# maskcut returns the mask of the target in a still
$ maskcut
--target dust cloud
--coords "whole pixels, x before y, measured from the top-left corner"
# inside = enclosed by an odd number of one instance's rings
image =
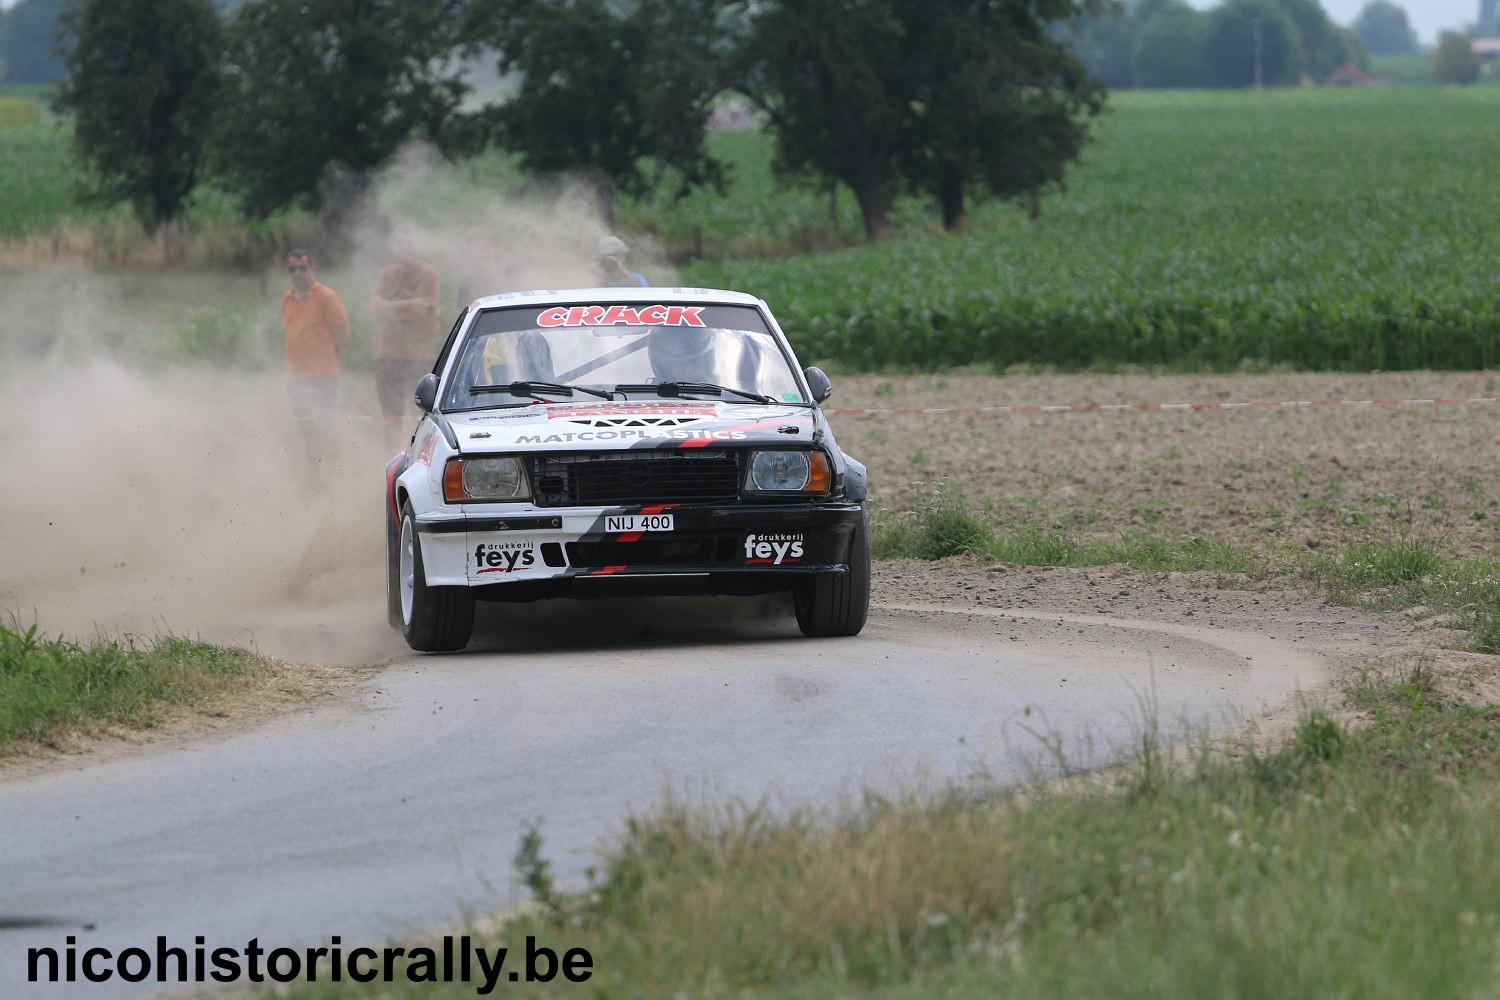
[[[382,233],[398,223],[443,278],[443,333],[458,312],[460,286],[472,297],[501,291],[594,284],[591,248],[606,230],[579,189],[494,191],[415,146],[377,180],[368,216],[355,222],[358,249],[344,261],[324,260],[317,276],[345,299],[355,334],[341,382],[336,454],[321,456],[317,483],[293,420],[281,370],[279,308],[286,277],[272,261],[264,281],[247,280],[250,347],[225,366],[151,361],[164,353],[138,348],[180,335],[184,325],[221,315],[228,304],[208,304],[225,275],[100,273],[70,264],[0,275],[0,484],[0,620],[85,642],[96,636],[154,638],[168,633],[248,648],[283,659],[353,665],[378,663],[408,651],[385,620],[383,469],[398,447],[380,418],[368,362],[373,329],[366,306],[375,275],[387,260]],[[414,406],[402,436],[416,425]]]

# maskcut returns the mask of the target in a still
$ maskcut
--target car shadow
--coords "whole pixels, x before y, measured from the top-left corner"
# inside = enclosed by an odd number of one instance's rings
[[[478,653],[557,651],[659,647],[699,644],[725,645],[801,638],[788,593],[750,597],[613,597],[582,600],[562,598],[523,603],[481,602],[477,605],[474,632],[466,651]]]

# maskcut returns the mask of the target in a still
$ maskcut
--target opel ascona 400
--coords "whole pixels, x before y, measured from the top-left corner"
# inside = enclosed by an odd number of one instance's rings
[[[790,592],[798,624],[807,636],[854,636],[864,626],[871,589],[865,467],[840,451],[819,404],[831,393],[828,376],[814,366],[803,370],[765,302],[744,293],[701,289],[597,289],[504,294],[477,300],[459,316],[433,368],[415,387],[422,415],[409,447],[386,467],[388,617],[415,650],[459,650],[471,640],[476,600],[527,601],[545,598]]]

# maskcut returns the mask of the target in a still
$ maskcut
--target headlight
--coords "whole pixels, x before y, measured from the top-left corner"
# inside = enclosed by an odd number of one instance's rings
[[[821,452],[777,450],[753,452],[746,485],[749,491],[777,493],[825,493],[829,489],[831,478],[827,457]]]
[[[448,503],[459,503],[469,500],[515,500],[528,498],[530,492],[525,473],[519,457],[450,458],[445,468],[443,480],[444,498]]]

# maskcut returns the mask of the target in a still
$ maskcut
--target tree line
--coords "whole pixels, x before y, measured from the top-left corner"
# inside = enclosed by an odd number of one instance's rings
[[[1106,97],[1066,41],[1083,18],[1107,13],[1115,0],[245,0],[225,10],[209,0],[72,0],[63,10],[60,55],[66,72],[54,104],[73,119],[76,148],[96,177],[89,196],[109,203],[128,202],[148,231],[177,218],[197,185],[211,182],[237,197],[248,217],[260,219],[287,208],[318,211],[335,227],[357,206],[373,174],[409,140],[421,138],[452,159],[503,148],[529,172],[583,177],[597,191],[606,220],[618,193],[639,194],[665,183],[680,192],[724,186],[727,170],[707,148],[707,124],[717,101],[730,92],[751,103],[774,139],[776,173],[786,180],[852,189],[870,239],[888,236],[887,213],[895,195],[914,192],[937,200],[947,229],[962,227],[970,200],[1024,198],[1061,185]],[[465,69],[476,59],[490,62],[507,83],[505,99],[475,107]]]
[[[1345,62],[1368,70],[1370,54],[1404,54],[1419,50],[1404,10],[1388,0],[1370,0],[1348,29],[1333,23],[1317,0],[1229,0],[1208,11],[1200,11],[1182,0],[1132,0],[1112,16],[1085,18],[1076,45],[1088,71],[1109,88],[1235,88],[1296,85],[1308,80],[1320,82]]]

